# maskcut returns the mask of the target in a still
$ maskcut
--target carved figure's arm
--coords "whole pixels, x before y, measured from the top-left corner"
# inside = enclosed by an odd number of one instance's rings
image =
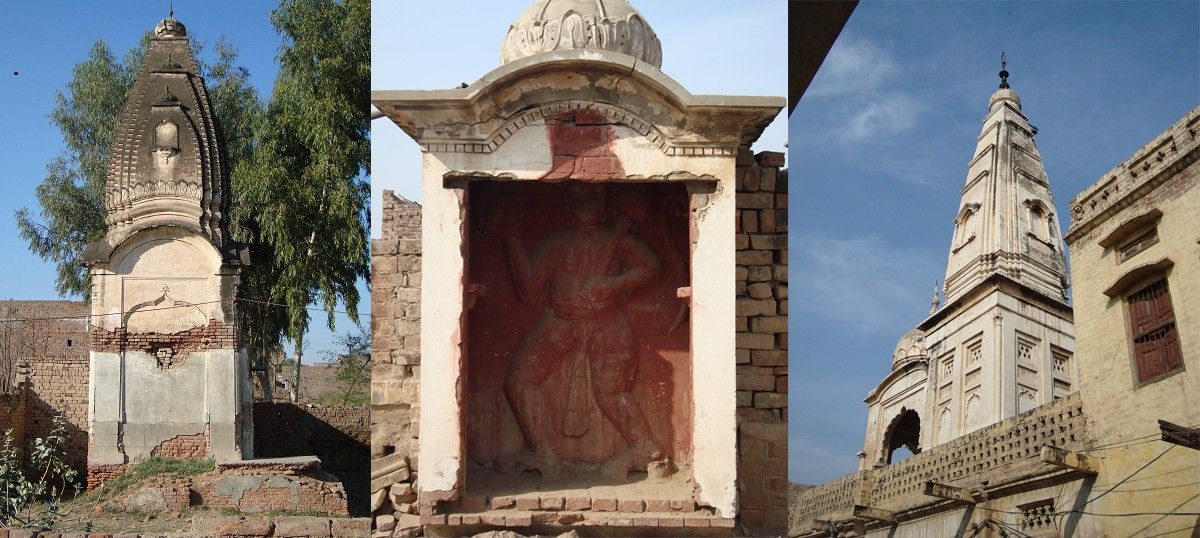
[[[548,241],[543,243],[531,256],[520,235],[515,233],[511,233],[504,236],[503,241],[518,296],[523,302],[532,302],[540,293],[549,278],[551,271],[551,265],[548,261],[547,246]]]
[[[633,290],[653,280],[661,271],[661,261],[646,245],[628,234],[620,239],[616,248],[615,257],[625,270],[617,274],[606,278],[598,286],[606,296],[611,297]]]

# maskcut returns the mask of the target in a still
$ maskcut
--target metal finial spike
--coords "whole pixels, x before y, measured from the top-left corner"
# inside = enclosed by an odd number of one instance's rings
[[[1001,71],[999,73],[1001,80],[999,87],[1001,89],[1006,89],[1010,88],[1007,79],[1009,73],[1006,69],[1007,60],[1006,59],[1006,55],[1004,51],[1002,51],[1001,59],[1002,67]]]

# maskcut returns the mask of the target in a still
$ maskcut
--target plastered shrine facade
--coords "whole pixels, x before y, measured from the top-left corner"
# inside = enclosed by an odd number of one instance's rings
[[[170,17],[157,25],[121,116],[111,152],[105,194],[107,235],[88,246],[83,257],[90,271],[92,288],[89,381],[89,480],[94,483],[123,471],[127,465],[150,456],[239,460],[252,456],[251,396],[247,358],[238,341],[234,307],[240,268],[248,261],[248,253],[228,238],[229,183],[220,130],[188,44],[186,28]]]
[[[502,65],[470,86],[453,90],[373,92],[373,104],[422,146],[419,420],[417,502],[426,533],[451,534],[478,527],[550,527],[574,524],[525,513],[546,510],[674,513],[682,528],[685,514],[711,531],[731,528],[738,511],[737,295],[738,155],[781,110],[783,98],[694,96],[662,73],[658,39],[628,2],[536,2],[512,27],[503,47]]]

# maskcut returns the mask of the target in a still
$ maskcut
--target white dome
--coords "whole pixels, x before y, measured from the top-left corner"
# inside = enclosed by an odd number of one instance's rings
[[[919,329],[914,328],[902,336],[897,344],[893,354],[892,364],[894,368],[907,361],[912,359],[928,357],[928,353],[924,341],[925,333]]]
[[[537,0],[510,26],[502,44],[500,58],[502,65],[518,59],[553,50],[590,49],[622,53],[661,68],[661,45],[656,35],[639,12],[626,0]]]
[[[989,98],[989,110],[994,109],[1000,102],[1007,101],[1013,102],[1017,110],[1021,110],[1021,101],[1018,94],[1010,88],[1000,88]]]

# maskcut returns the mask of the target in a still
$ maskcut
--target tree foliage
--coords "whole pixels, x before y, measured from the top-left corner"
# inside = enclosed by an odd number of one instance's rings
[[[142,56],[141,47],[131,50],[121,62],[117,60],[106,43],[99,39],[92,47],[86,60],[76,65],[66,91],[56,91],[54,109],[48,116],[62,133],[65,149],[47,165],[47,176],[37,188],[36,194],[44,221],[39,221],[28,208],[16,211],[17,226],[33,252],[56,265],[56,289],[62,295],[84,295],[88,288],[87,271],[80,264],[80,256],[86,243],[102,238],[105,232],[103,199],[105,174],[110,145],[116,126],[116,119],[123,105]]]
[[[321,402],[338,405],[364,405],[370,403],[369,387],[371,378],[371,332],[359,327],[357,333],[349,332],[337,337],[334,342],[338,347],[338,352],[326,352],[327,357],[336,363],[336,378],[338,382],[338,389],[321,396]]]
[[[283,0],[270,19],[284,40],[279,59],[280,70],[265,114],[256,131],[254,154],[247,167],[235,170],[235,218],[242,223],[243,239],[253,244],[254,270],[242,280],[242,297],[287,306],[281,309],[243,308],[243,316],[257,318],[259,325],[247,339],[253,347],[270,348],[283,336],[301,346],[310,321],[307,305],[318,304],[326,311],[328,327],[333,328],[336,308],[341,302],[353,322],[358,322],[358,281],[369,277],[368,203],[369,145],[369,2],[365,0]]]
[[[269,102],[264,106],[237,60],[236,49],[219,39],[209,62],[196,54],[224,138],[231,175],[233,238],[249,245],[253,264],[243,272],[239,295],[246,300],[238,308],[243,340],[255,358],[277,356],[283,339],[293,340],[301,350],[309,322],[308,305],[317,303],[326,311],[328,327],[333,328],[335,309],[341,303],[357,324],[358,281],[369,277],[368,205],[369,201],[369,0],[282,0],[270,19],[282,39],[278,73]],[[33,252],[57,267],[56,287],[62,295],[87,295],[89,284],[86,271],[79,263],[84,246],[105,234],[103,196],[108,153],[118,119],[149,38],[118,61],[103,41],[98,41],[85,60],[75,66],[72,80],[58,96],[51,118],[63,133],[65,150],[47,166],[47,177],[37,189],[38,211],[23,208],[17,212],[18,227]]]

